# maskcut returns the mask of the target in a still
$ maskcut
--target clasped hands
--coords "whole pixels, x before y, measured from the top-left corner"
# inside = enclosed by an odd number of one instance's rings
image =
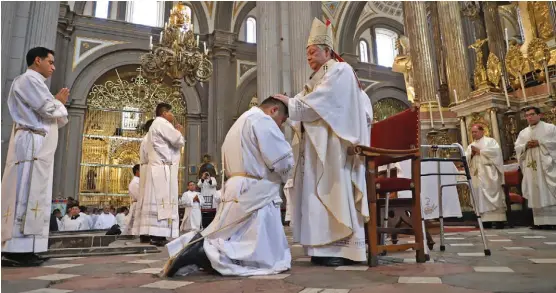
[[[65,105],[68,99],[70,92],[68,88],[63,88],[55,95],[55,99],[59,101],[63,104]]]
[[[472,145],[471,148],[472,152],[472,156],[476,155],[480,155],[480,149],[475,146]]]
[[[538,140],[531,140],[527,142],[526,147],[527,149],[534,148],[539,146],[539,144]]]

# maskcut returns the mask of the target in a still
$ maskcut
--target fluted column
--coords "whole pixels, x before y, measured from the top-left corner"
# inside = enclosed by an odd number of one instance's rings
[[[499,58],[502,63],[504,63],[506,52],[506,46],[504,38],[504,32],[502,29],[497,3],[492,1],[483,2],[483,8],[485,20],[487,34],[488,40],[488,46],[489,50],[493,53]],[[502,69],[505,73],[505,66],[502,66]]]
[[[556,33],[556,2],[554,1],[549,1],[548,5],[549,13],[551,20],[553,29]]]
[[[434,50],[439,81],[439,85],[447,84],[446,72],[445,63],[445,54],[443,50],[444,46],[442,39],[439,22],[437,2],[429,1],[430,13],[430,24],[432,29],[434,45]]]
[[[424,102],[429,101],[434,101],[436,92],[434,81],[434,66],[432,58],[432,53],[431,38],[428,31],[426,11],[426,6],[425,2],[419,1],[413,2],[403,2],[404,24],[406,30],[405,34],[408,36],[411,48],[410,52],[413,65],[414,84],[416,95],[416,101]]]
[[[33,1],[30,5],[29,23],[28,24],[26,42],[24,52],[21,53],[24,54],[30,49],[34,47],[41,46],[54,50],[56,41],[56,36],[58,19],[60,8],[60,1]],[[27,68],[26,63],[22,67]]]
[[[273,95],[282,91],[281,81],[280,50],[280,34],[280,2],[274,1],[257,1],[257,10],[258,16],[257,27],[257,95],[260,102],[270,95]]]
[[[307,62],[306,51],[307,42],[311,27],[314,18],[320,18],[322,11],[322,4],[318,1],[293,1],[287,2],[289,9],[289,51],[290,55],[291,85],[292,96],[296,94],[302,90],[304,85],[309,79],[312,72]]]
[[[457,95],[462,99],[466,99],[471,91],[469,80],[469,70],[466,61],[468,57],[467,50],[465,44],[462,26],[462,19],[460,13],[460,7],[458,2],[443,1],[438,3],[438,7],[439,21],[443,38],[443,42],[446,48],[446,67],[448,84],[450,89],[450,102],[454,104],[455,100],[453,89],[457,90]]]
[[[467,149],[468,145],[467,128],[466,124],[465,117],[459,117],[460,124],[460,128],[462,141],[462,145],[464,149]]]
[[[498,143],[501,147],[502,144],[500,135],[500,131],[497,118],[497,108],[491,108],[490,110],[489,108],[491,124],[492,128],[492,134],[494,138]]]

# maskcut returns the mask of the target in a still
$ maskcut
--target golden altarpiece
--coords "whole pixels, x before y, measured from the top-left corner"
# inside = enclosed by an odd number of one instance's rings
[[[142,69],[132,65],[119,67],[107,73],[97,80],[88,94],[83,135],[79,192],[80,203],[85,206],[100,207],[104,205],[111,205],[115,207],[129,206],[131,202],[128,193],[128,185],[133,177],[132,167],[139,162],[139,151],[141,140],[145,134],[142,129],[146,121],[153,118],[156,105],[161,102],[170,103],[178,124],[186,125],[185,105],[183,99],[173,98],[172,89],[166,82],[160,83],[150,83],[143,75]],[[186,173],[184,147],[181,151],[181,158],[178,177],[180,194],[184,192]]]

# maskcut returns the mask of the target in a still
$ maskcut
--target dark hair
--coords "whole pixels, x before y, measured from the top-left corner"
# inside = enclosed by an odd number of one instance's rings
[[[31,49],[27,52],[26,59],[27,65],[29,66],[33,65],[34,62],[37,57],[44,59],[48,57],[48,54],[52,54],[54,57],[54,51],[44,47],[36,47]]]
[[[281,112],[287,117],[289,117],[288,108],[289,107],[282,102],[282,101],[271,96],[267,98],[260,104],[260,107],[267,107],[278,106],[280,111]]]
[[[134,175],[140,170],[140,166],[139,164],[135,164],[137,165],[134,165],[132,171],[133,169],[133,173]]]
[[[525,113],[531,110],[534,110],[536,114],[541,114],[541,112],[540,108],[533,106],[528,106],[523,109],[524,114]]]
[[[170,104],[164,103],[159,103],[156,108],[156,116],[159,117],[164,113],[164,112],[169,111],[173,108],[172,107]]]
[[[143,132],[146,132],[144,133],[148,132],[154,120],[155,119],[151,119],[146,122],[145,123],[143,127]]]
[[[81,212],[85,213],[87,209],[85,206],[79,206]]]
[[[52,213],[53,215],[59,213],[60,213],[62,212],[58,209],[54,209]]]
[[[69,212],[69,210],[70,210],[74,207],[78,207],[79,209],[79,207],[78,203],[74,201],[75,202],[68,203],[67,206],[66,210]]]

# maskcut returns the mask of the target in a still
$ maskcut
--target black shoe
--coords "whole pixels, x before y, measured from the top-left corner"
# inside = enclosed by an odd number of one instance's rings
[[[342,266],[353,265],[355,262],[351,260],[339,257],[328,257],[323,259],[321,264],[324,266],[333,267]]]
[[[322,257],[318,257],[312,256],[311,259],[311,263],[317,265],[322,265],[323,261],[323,259],[326,259]]]
[[[1,263],[2,267],[34,267],[42,265],[48,258],[43,258],[33,253],[3,253]]]
[[[140,243],[150,243],[151,237],[148,235],[140,235]]]
[[[206,272],[210,273],[214,271],[208,258],[203,248],[204,240],[201,240],[188,246],[179,253],[171,262],[169,266],[165,270],[164,275],[167,277],[173,277],[177,273],[180,268],[190,265],[196,265],[202,269]],[[190,240],[190,243],[197,240],[202,238],[202,234],[198,233]]]
[[[495,229],[504,229],[504,222],[496,222],[495,225]]]

